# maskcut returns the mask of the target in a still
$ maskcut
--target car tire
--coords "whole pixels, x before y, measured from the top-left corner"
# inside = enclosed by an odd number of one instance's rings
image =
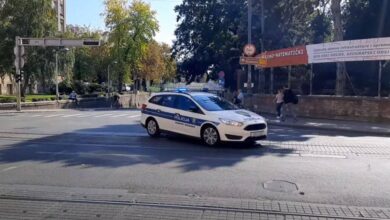
[[[148,120],[146,124],[146,129],[149,136],[154,137],[159,137],[161,132],[160,131],[159,126],[156,120],[152,118]]]
[[[203,128],[201,134],[202,141],[208,146],[215,147],[213,146],[218,146],[220,143],[220,137],[218,131],[215,127],[211,126],[207,126]]]

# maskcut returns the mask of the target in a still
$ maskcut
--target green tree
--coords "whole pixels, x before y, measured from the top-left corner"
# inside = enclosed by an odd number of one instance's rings
[[[133,76],[134,79],[141,78],[145,77],[140,73],[141,61],[146,52],[148,43],[153,40],[153,38],[158,30],[158,22],[155,17],[155,12],[151,10],[150,5],[138,0],[134,0],[129,6],[127,0],[105,0],[106,10],[106,25],[110,31],[110,35],[109,40],[112,45],[112,50],[113,58],[118,64],[116,67],[118,86],[119,90],[124,82],[129,82]]]
[[[32,1],[28,0],[21,0],[17,1],[9,0],[2,0],[0,3],[0,51],[3,51],[0,55],[0,74],[13,72],[13,48],[15,45],[15,36],[26,37],[47,37],[54,36],[57,27],[55,11],[52,7],[52,0],[36,0]],[[48,52],[41,48],[27,48],[27,63],[24,69],[24,81],[22,90],[23,94],[31,80],[40,76],[50,77],[51,74],[47,74],[49,64],[48,61],[50,61]]]
[[[164,70],[162,74],[162,78],[163,82],[170,81],[171,81],[176,77],[177,73],[177,64],[175,60],[172,56],[172,51],[171,47],[167,44],[163,43],[162,45],[161,43],[161,50],[164,63]]]

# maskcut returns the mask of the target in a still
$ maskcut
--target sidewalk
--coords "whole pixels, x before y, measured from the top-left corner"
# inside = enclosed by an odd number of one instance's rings
[[[256,219],[271,220],[303,220],[308,219],[313,220],[342,219],[357,220],[380,219],[390,219],[390,208],[345,206],[295,202],[224,198],[207,198],[194,195],[172,195],[138,194],[130,193],[126,190],[112,189],[93,189],[71,188],[44,186],[12,185],[0,185],[0,213],[1,219],[118,219],[173,219],[182,220],[187,219],[208,220],[252,220]]]
[[[292,118],[288,118],[284,122],[277,120],[275,116],[270,114],[260,114],[267,119],[269,125],[274,126],[283,127],[298,128],[309,129],[324,130],[333,131],[350,132],[364,134],[368,135],[389,136],[390,138],[390,123],[382,123],[364,122],[341,120],[322,119],[306,118],[299,118],[295,122]]]

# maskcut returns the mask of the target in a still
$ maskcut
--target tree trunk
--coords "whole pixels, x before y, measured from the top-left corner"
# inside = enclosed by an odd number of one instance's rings
[[[343,0],[332,0],[331,3],[331,7],[332,17],[334,29],[333,28],[334,41],[343,41],[343,30],[341,12],[341,1]],[[344,62],[337,63],[336,89],[335,93],[337,94],[335,95],[344,95],[345,88],[346,74],[346,66],[345,62]]]

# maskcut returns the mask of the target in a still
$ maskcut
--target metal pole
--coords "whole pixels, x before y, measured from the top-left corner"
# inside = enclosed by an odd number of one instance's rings
[[[252,7],[252,0],[248,0],[248,44],[251,44],[252,42]],[[252,66],[250,65],[248,65],[248,76],[247,83],[248,81],[247,90],[248,94],[252,94]]]
[[[382,65],[382,61],[379,61],[379,66],[378,81],[378,98],[381,98],[381,94],[382,78],[382,70],[383,66]]]
[[[290,65],[288,68],[288,86],[291,90],[291,74],[292,68]]]
[[[56,100],[58,103],[59,99],[59,85],[58,78],[59,74],[58,71],[59,73],[58,68],[58,51],[57,49],[55,53],[56,65],[55,75],[56,79],[55,77],[56,89]]]
[[[108,97],[110,97],[110,65],[109,63],[108,68],[107,75],[108,73],[107,79],[108,77],[107,81],[108,93]]]
[[[271,68],[270,79],[271,83],[270,81],[270,94],[273,94],[274,92],[274,68]]]
[[[20,38],[18,37],[16,37],[16,41],[15,44],[17,47],[18,52],[18,56],[16,58],[19,62],[18,61],[18,65],[16,65],[16,77],[19,78],[21,73],[20,66],[20,61],[21,47],[19,46],[19,42]],[[16,110],[20,112],[21,110],[21,81],[20,83],[21,77],[19,81],[18,79],[16,86],[17,84],[17,103]]]
[[[311,64],[310,67],[310,95],[313,95],[313,64]]]

